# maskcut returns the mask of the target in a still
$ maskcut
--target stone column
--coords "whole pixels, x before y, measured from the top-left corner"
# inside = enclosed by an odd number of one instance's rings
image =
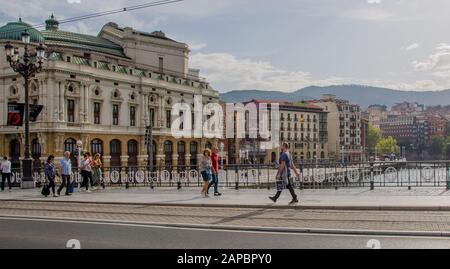
[[[150,122],[149,119],[149,106],[148,102],[149,97],[147,93],[144,93],[143,95],[143,99],[141,103],[141,107],[142,107],[141,111],[142,115],[141,119],[141,123],[144,127],[148,126]]]
[[[103,166],[107,168],[109,168],[111,163],[111,156],[103,156]]]
[[[129,156],[125,155],[122,155],[121,158],[121,163],[122,167],[128,167],[128,164]]]
[[[173,167],[177,167],[178,165],[178,159],[179,155],[174,153],[172,156],[172,165]],[[183,165],[182,163],[181,165]]]
[[[55,137],[54,150],[55,155],[59,156],[63,155],[64,151],[64,144],[65,138],[64,133],[58,133],[54,135],[56,136]]]
[[[164,145],[164,137],[157,137],[159,138],[155,139],[158,146],[157,154],[156,159],[157,157],[157,165],[161,166],[161,167],[165,166],[165,162]]]
[[[50,151],[51,150],[47,148],[47,139],[48,139],[46,134],[41,132],[39,133],[37,133],[38,139],[41,146],[41,152],[42,156],[46,156],[48,151],[49,153]]]
[[[83,123],[89,123],[89,105],[90,97],[89,93],[90,85],[88,84],[83,84],[84,94],[84,100],[83,98],[84,105],[84,109],[83,114],[84,112],[84,118]]]
[[[81,136],[81,140],[83,144],[83,151],[90,151],[90,136],[85,134],[82,134]]]
[[[190,166],[190,160],[192,156],[191,154],[186,154],[185,157],[185,164],[183,165],[187,166]]]
[[[65,121],[65,86],[64,82],[60,81],[58,81],[59,95],[59,120],[63,122]]]
[[[138,160],[138,166],[143,167],[147,167],[148,165],[147,157],[149,156],[145,155],[139,155],[137,156]]]
[[[161,127],[165,127],[165,114],[164,112],[165,108],[165,104],[164,99],[163,97],[159,97],[159,114],[157,120],[158,118],[159,126]]]

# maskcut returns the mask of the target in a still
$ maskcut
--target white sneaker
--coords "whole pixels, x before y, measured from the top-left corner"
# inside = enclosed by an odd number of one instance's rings
[[[93,192],[90,190],[85,191],[88,193],[89,193]]]
[[[9,192],[12,192],[12,189],[10,189]]]

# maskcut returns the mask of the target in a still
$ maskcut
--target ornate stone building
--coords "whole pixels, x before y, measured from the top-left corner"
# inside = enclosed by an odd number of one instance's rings
[[[30,85],[30,101],[35,104],[44,105],[43,110],[37,120],[30,125],[32,154],[37,164],[51,154],[60,158],[65,150],[75,152],[77,140],[83,141],[83,150],[102,154],[105,166],[130,166],[145,165],[148,157],[144,139],[146,126],[152,123],[153,129],[154,161],[159,165],[196,165],[201,149],[217,141],[202,139],[176,139],[171,136],[170,125],[174,119],[171,115],[172,104],[179,102],[193,103],[194,95],[202,95],[204,104],[219,101],[219,94],[203,79],[199,77],[199,70],[189,69],[189,45],[172,40],[159,31],[151,33],[140,32],[131,28],[121,28],[115,23],[107,23],[97,36],[93,36],[59,30],[59,24],[52,15],[46,22],[46,30],[38,31],[22,21],[9,23],[0,28],[0,145],[0,154],[11,157],[15,166],[21,165],[19,161],[24,155],[23,136],[23,128],[7,127],[7,104],[13,102],[24,103],[24,80],[9,68],[4,51],[5,42],[10,42],[15,46],[21,48],[20,33],[27,28],[33,44],[45,43],[47,58],[43,71],[33,78]]]

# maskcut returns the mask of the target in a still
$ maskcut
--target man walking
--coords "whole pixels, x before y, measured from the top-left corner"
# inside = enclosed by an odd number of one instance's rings
[[[2,180],[1,185],[1,189],[0,191],[4,191],[5,181],[6,180],[7,180],[9,189],[9,192],[12,192],[11,177],[11,163],[6,156],[3,158],[3,162],[1,164]]]
[[[70,189],[70,183],[71,185],[70,179],[72,172],[72,164],[70,158],[70,151],[69,153],[68,151],[64,153],[64,158],[60,161],[61,169],[62,183],[58,189],[57,193],[58,193],[59,196],[64,187],[66,187],[66,190],[65,195],[69,196],[70,195],[71,195],[69,191]]]
[[[212,150],[211,158],[212,168],[212,180],[209,185],[208,188],[208,192],[212,185],[214,185],[214,196],[220,196],[222,195],[218,190],[219,176],[218,178],[219,164],[218,147],[216,146],[214,146]]]
[[[290,169],[293,169],[297,177],[299,177],[299,173],[293,161],[289,151],[289,143],[283,143],[282,148],[282,152],[280,156],[280,164],[277,175],[277,180],[282,181],[288,185],[286,186],[289,190],[292,197],[292,201],[288,204],[291,205],[298,203],[297,195],[296,195],[292,185],[291,173]],[[282,189],[278,189],[277,194],[272,197],[268,197],[274,202],[276,202],[282,193]]]

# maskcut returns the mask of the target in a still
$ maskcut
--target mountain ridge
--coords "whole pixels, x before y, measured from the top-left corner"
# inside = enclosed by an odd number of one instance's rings
[[[232,103],[248,101],[254,99],[289,101],[301,101],[321,98],[323,94],[334,94],[339,99],[345,99],[366,109],[369,105],[376,104],[386,105],[390,107],[396,103],[400,103],[405,101],[410,102],[417,102],[426,106],[445,105],[450,104],[450,89],[439,91],[403,91],[386,88],[361,85],[335,85],[333,86],[310,86],[290,93],[278,91],[252,90],[244,90],[232,91],[221,94],[221,100]]]

